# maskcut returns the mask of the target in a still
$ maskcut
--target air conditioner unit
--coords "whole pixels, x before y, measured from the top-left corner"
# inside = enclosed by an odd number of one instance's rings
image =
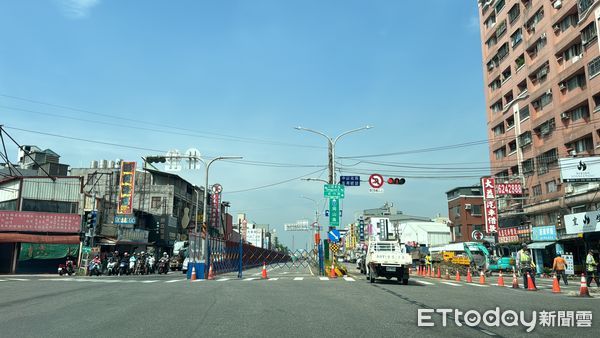
[[[563,113],[565,112],[561,113],[561,119],[565,120],[570,118],[569,114],[567,113]]]
[[[562,0],[557,0],[553,3],[553,7],[556,9],[560,9],[562,6]]]
[[[550,89],[548,89],[545,94],[550,95],[552,95],[552,90]]]
[[[562,83],[559,83],[559,89],[562,90],[566,89],[566,84],[564,82],[560,82]]]
[[[540,37],[540,39],[545,39],[546,37],[546,33],[542,33]]]
[[[565,187],[565,193],[569,194],[572,193],[573,193],[574,189],[572,185],[573,184],[566,184]]]
[[[554,25],[553,28],[554,31],[556,32],[560,30],[560,26],[558,25]]]
[[[465,210],[471,210],[472,208],[472,204],[465,204]]]

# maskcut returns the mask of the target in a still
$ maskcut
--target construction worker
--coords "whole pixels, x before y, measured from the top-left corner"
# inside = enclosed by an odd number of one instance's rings
[[[593,277],[594,281],[595,280],[597,287],[600,287],[600,282],[598,278],[598,275],[596,271],[598,265],[594,258],[593,254],[593,250],[590,249],[586,258],[586,273],[587,285],[589,288]]]
[[[427,254],[425,258],[425,263],[426,267],[432,268],[431,267],[431,255],[429,254]]]
[[[519,262],[519,267],[522,274],[523,275],[524,287],[526,289],[528,288],[527,279],[527,273],[529,273],[535,288],[535,270],[534,272],[535,265],[525,243],[523,243],[521,249],[518,254]]]
[[[562,276],[564,283],[564,285],[568,285],[567,277],[566,276],[565,271],[566,267],[566,263],[565,259],[561,257],[561,254],[557,254],[553,262],[553,268],[551,268],[555,271],[558,281],[560,281],[561,277]]]

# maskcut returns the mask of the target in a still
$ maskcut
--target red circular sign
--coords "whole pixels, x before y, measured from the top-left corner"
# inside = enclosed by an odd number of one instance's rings
[[[383,179],[382,175],[378,174],[371,174],[369,178],[369,183],[371,187],[377,189],[382,187],[384,183],[384,179]]]
[[[474,230],[471,235],[472,235],[472,238],[476,240],[482,240],[483,238],[483,233],[481,231],[475,230]]]

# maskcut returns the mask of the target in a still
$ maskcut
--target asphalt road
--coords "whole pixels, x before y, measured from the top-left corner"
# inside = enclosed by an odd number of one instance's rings
[[[237,279],[237,274],[224,274],[211,281],[188,281],[179,272],[166,275],[107,277],[0,276],[0,336],[12,337],[137,336],[214,336],[321,337],[426,336],[441,335],[452,337],[525,336],[525,327],[504,327],[488,326],[482,323],[468,328],[463,322],[455,323],[455,316],[448,318],[447,327],[442,327],[442,314],[432,314],[433,327],[417,327],[419,309],[450,309],[487,311],[499,307],[502,312],[508,310],[524,311],[529,321],[533,311],[592,311],[592,327],[543,327],[538,323],[531,336],[560,337],[576,334],[581,337],[597,337],[600,318],[600,297],[586,299],[568,295],[568,290],[560,294],[555,294],[543,287],[547,281],[539,281],[540,291],[535,292],[488,285],[478,286],[460,282],[414,277],[406,287],[394,281],[382,281],[372,284],[351,268],[351,277],[332,280],[314,275],[314,271],[302,268],[288,269],[268,267],[268,281],[260,278],[260,269],[245,270],[243,279]]]

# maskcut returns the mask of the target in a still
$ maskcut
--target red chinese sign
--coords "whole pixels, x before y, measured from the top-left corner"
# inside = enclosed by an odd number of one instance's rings
[[[120,186],[120,190],[118,204],[117,214],[133,214],[133,198],[135,183],[135,174],[136,162],[122,162],[121,167]]]
[[[497,232],[498,226],[498,214],[495,191],[496,191],[494,178],[486,177],[487,178],[482,178],[482,182],[484,202],[484,212],[486,229],[486,233],[492,233]]]
[[[81,216],[77,214],[49,213],[43,212],[9,211],[0,211],[0,232],[7,231],[34,232],[72,233],[79,233],[81,228]]]
[[[502,228],[498,229],[498,243],[507,243],[518,242],[519,240],[518,228],[516,227],[512,227],[510,228]]]
[[[499,195],[522,195],[523,193],[521,183],[517,182],[515,183],[497,183],[496,186],[496,193]]]

